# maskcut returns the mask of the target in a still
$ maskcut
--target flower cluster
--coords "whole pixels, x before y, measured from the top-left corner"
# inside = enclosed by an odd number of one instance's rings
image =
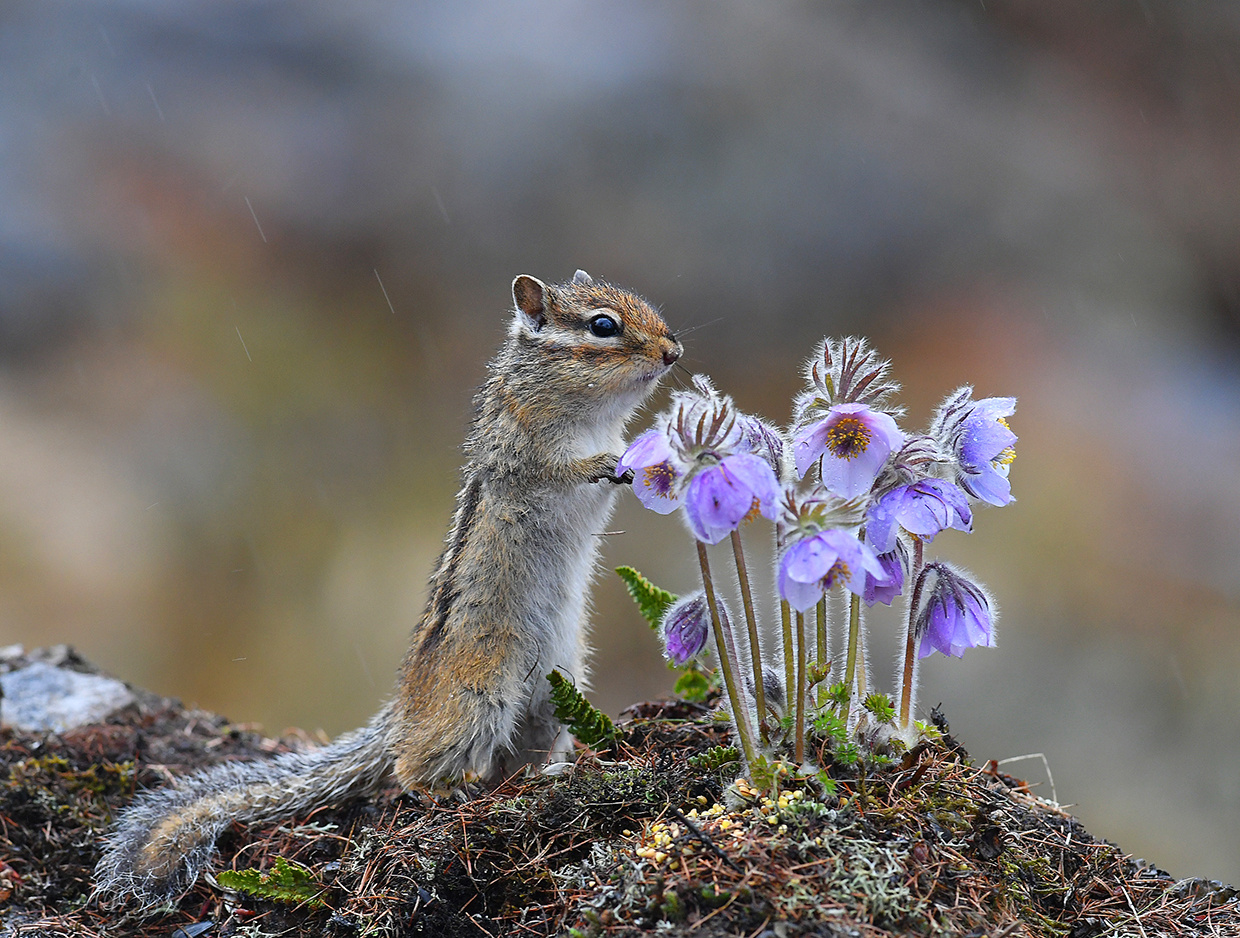
[[[949,394],[923,433],[907,433],[898,423],[905,413],[891,402],[899,387],[889,376],[890,366],[862,339],[823,341],[806,368],[806,388],[794,402],[792,423],[786,432],[739,410],[703,376],[694,377],[691,388],[673,394],[671,405],[623,454],[617,472],[632,472],[634,493],[646,507],[663,514],[679,511],[698,547],[703,589],[673,604],[662,620],[667,656],[682,667],[706,649],[710,632],[745,757],[750,762],[775,742],[765,696],[776,696],[796,711],[797,760],[802,758],[802,734],[812,703],[806,703],[807,689],[837,676],[852,728],[861,718],[860,698],[868,685],[862,608],[906,597],[905,660],[895,679],[900,691],[899,727],[908,741],[918,661],[935,651],[958,657],[969,647],[994,646],[995,605],[969,576],[944,562],[926,560],[925,550],[943,530],[972,531],[976,502],[1002,506],[1012,502],[1009,474],[1017,438],[1005,420],[1015,412],[1015,398],[975,398],[969,386]],[[773,522],[777,551],[777,590],[782,605],[784,685],[765,695],[775,670],[763,664],[764,637],[751,598],[740,529],[759,515]],[[708,547],[731,538],[745,612],[748,654],[743,657],[711,577]],[[843,663],[831,659],[827,600],[838,585],[849,609],[847,656]],[[816,613],[813,663],[807,661],[806,617]],[[753,673],[741,680],[742,656]],[[820,686],[817,708],[826,706],[828,698]]]
[[[633,489],[644,506],[665,515],[683,506],[687,523],[695,538],[711,545],[719,542],[755,512],[773,520],[780,491],[777,474],[784,453],[780,431],[737,411],[730,397],[719,395],[705,377],[695,376],[695,391],[675,393],[671,409],[659,418],[654,427],[639,436],[621,457],[616,472],[633,471]]]

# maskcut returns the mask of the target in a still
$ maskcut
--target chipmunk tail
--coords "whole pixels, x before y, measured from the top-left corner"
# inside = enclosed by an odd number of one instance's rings
[[[176,787],[142,792],[120,816],[96,867],[94,895],[104,901],[150,909],[165,904],[190,887],[215,858],[217,837],[233,823],[261,823],[279,820],[377,790],[391,774],[392,760],[386,747],[392,712],[389,704],[364,727],[341,736],[328,746],[306,753],[289,753],[267,760],[221,764],[181,779]]]

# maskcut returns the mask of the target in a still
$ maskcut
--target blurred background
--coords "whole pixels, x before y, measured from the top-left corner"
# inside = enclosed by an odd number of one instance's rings
[[[365,721],[388,692],[450,515],[471,395],[503,333],[515,273],[563,281],[579,267],[650,296],[685,339],[689,367],[707,372],[745,408],[784,423],[804,359],[824,334],[866,333],[894,363],[915,428],[956,385],[1019,398],[1013,506],[979,513],[974,535],[943,534],[934,552],[968,565],[1003,605],[999,649],[925,661],[922,712],[937,702],[977,760],[1045,752],[1059,797],[1097,833],[1179,875],[1240,880],[1240,269],[1240,11],[1235,4],[984,2],[873,4],[335,3],[8,0],[0,19],[0,643],[70,643],[120,677],[276,732],[293,725],[335,734]],[[671,689],[656,642],[610,574],[596,588],[594,697],[610,712]],[[695,585],[689,536],[625,496],[606,542],[606,564],[632,563],[675,591]],[[879,686],[889,686],[894,619],[872,618]],[[1010,766],[1052,795],[1040,759]]]

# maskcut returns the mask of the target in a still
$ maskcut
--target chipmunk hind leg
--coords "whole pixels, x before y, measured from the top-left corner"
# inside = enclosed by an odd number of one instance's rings
[[[386,707],[365,727],[343,736],[328,746],[308,753],[288,753],[269,760],[222,764],[180,779],[178,787],[142,792],[120,816],[115,830],[108,837],[95,871],[95,895],[148,909],[171,899],[192,885],[216,856],[215,839],[234,822],[257,823],[278,820],[376,790],[391,773],[391,759],[385,749],[391,712]]]

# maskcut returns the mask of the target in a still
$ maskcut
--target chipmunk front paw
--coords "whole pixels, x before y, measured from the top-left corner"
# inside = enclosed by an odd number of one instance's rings
[[[616,474],[619,458],[613,454],[601,454],[591,458],[589,462],[590,466],[589,479],[590,483],[607,482],[614,484],[632,484],[633,474],[630,469],[621,474]]]

